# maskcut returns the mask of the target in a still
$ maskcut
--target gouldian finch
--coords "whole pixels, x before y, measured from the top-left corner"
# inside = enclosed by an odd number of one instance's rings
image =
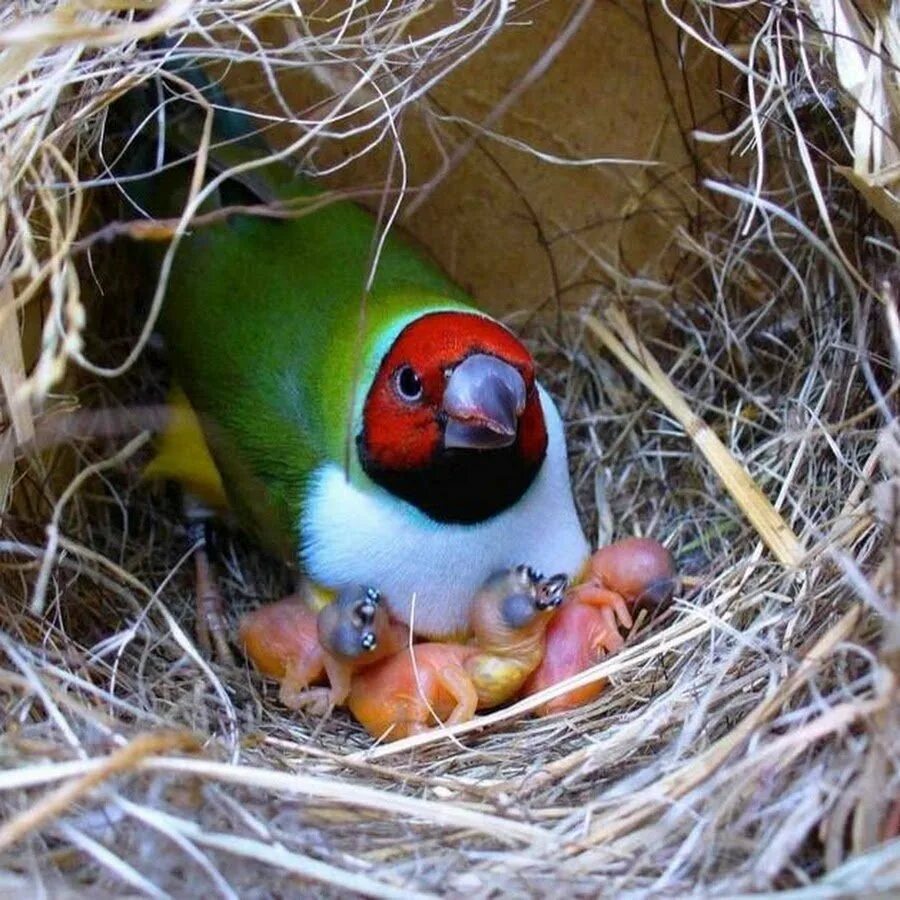
[[[491,572],[523,564],[572,576],[580,570],[590,552],[572,498],[563,423],[552,399],[536,379],[533,356],[507,327],[485,314],[421,252],[393,231],[382,244],[369,291],[366,287],[378,235],[374,217],[352,202],[341,200],[300,217],[229,214],[196,226],[177,248],[159,324],[173,372],[196,414],[219,477],[199,480],[221,485],[236,519],[268,546],[290,555],[317,584],[335,591],[349,584],[370,584],[383,593],[392,616],[426,637],[455,635],[466,630],[471,600]],[[242,204],[267,204],[282,211],[320,195],[285,163],[272,163],[221,184],[202,211]],[[225,133],[220,121],[219,145],[211,154],[211,169],[220,171],[260,153],[258,148]]]

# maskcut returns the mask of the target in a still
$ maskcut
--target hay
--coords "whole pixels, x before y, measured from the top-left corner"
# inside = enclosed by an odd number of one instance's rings
[[[405,107],[419,110],[430,86],[522,16],[502,1],[440,7],[410,0],[375,13],[362,3],[322,5],[317,19],[275,0],[264,8],[284,25],[280,47],[253,41],[261,5],[235,1],[5,5],[2,12],[3,232],[6,243],[0,264],[0,371],[7,429],[0,435],[0,892],[76,896],[279,896],[313,892],[375,895],[742,894],[780,889],[787,897],[832,897],[900,890],[900,612],[896,606],[896,528],[900,516],[900,434],[893,417],[900,367],[897,230],[898,27],[886,4],[669,9],[686,39],[723,58],[740,82],[723,85],[744,111],[727,136],[693,130],[692,139],[721,142],[749,159],[739,184],[709,171],[697,187],[697,216],[674,236],[681,260],[666,283],[609,267],[585,238],[584,253],[606,265],[607,281],[586,308],[529,318],[525,328],[545,378],[563,401],[572,444],[574,484],[593,538],[661,534],[676,554],[686,582],[674,605],[651,621],[641,620],[623,650],[577,678],[610,682],[595,704],[563,717],[530,719],[531,698],[449,730],[377,747],[342,712],[323,722],[284,714],[272,690],[247,671],[220,670],[199,655],[191,640],[192,596],[176,503],[155,495],[137,479],[147,434],[134,435],[137,403],[159,402],[159,371],[143,356],[150,320],[90,357],[92,335],[103,333],[86,300],[104,242],[91,239],[85,217],[97,187],[110,178],[97,161],[105,109],[115,97],[157,72],[164,56],[177,50],[189,34],[206,61],[245,62],[273,72],[305,66],[342,99],[303,119],[289,152],[362,135],[362,145],[395,147],[395,122]],[[237,613],[279,593],[283,575],[238,536],[228,540],[226,589]],[[121,409],[108,428],[71,416],[79,405]],[[177,49],[157,50],[139,41],[168,31]],[[488,116],[472,140],[488,140],[500,113]],[[514,92],[549,66],[544,57]]]

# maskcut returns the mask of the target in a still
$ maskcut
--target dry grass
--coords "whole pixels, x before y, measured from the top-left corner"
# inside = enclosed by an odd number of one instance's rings
[[[401,106],[420,103],[430,84],[485,43],[513,14],[501,1],[456,5],[455,17],[410,43],[405,36],[426,3],[389,4],[380,18],[355,3],[311,32],[278,0],[265,9],[287,16],[285,50],[253,48],[257,2],[57,3],[47,1],[0,12],[4,251],[0,265],[0,363],[8,426],[0,436],[0,493],[6,508],[0,539],[0,689],[4,701],[0,783],[0,894],[245,897],[351,892],[375,896],[539,894],[712,894],[732,896],[779,889],[805,899],[900,891],[900,612],[897,605],[900,433],[893,415],[900,368],[899,262],[890,229],[869,213],[855,188],[896,228],[897,26],[885,8],[822,4],[746,8],[726,45],[715,34],[715,4],[672,10],[689,40],[704,42],[738,71],[745,117],[721,140],[750,159],[745,187],[707,173],[692,226],[675,236],[682,257],[669,285],[621,274],[584,309],[527,324],[533,349],[570,422],[574,482],[590,533],[601,542],[633,532],[665,536],[688,578],[673,607],[637,628],[624,650],[578,678],[610,681],[597,702],[566,717],[528,718],[530,699],[448,731],[377,747],[342,712],[323,722],[283,713],[270,689],[246,671],[220,670],[201,657],[192,641],[191,587],[176,505],[138,482],[147,436],[120,438],[135,404],[159,400],[158,372],[142,357],[149,321],[88,359],[93,327],[83,299],[92,277],[73,246],[101,171],[95,163],[104,110],[113,97],[156,72],[163,54],[135,42],[158,33],[193,34],[209,59],[236,57],[220,40],[226,29],[244,29],[244,58],[266,69],[307,65],[348,99],[305,123],[291,153],[360,128],[368,143],[389,142]],[[283,574],[236,536],[225,545],[226,589],[237,613],[281,592]],[[124,409],[103,440],[61,436],[77,404]],[[62,375],[74,363],[91,377],[75,399]],[[639,339],[628,321],[653,321]]]

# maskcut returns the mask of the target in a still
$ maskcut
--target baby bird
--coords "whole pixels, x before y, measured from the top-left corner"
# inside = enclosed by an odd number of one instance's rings
[[[544,578],[525,565],[492,574],[476,594],[470,608],[471,641],[468,645],[433,642],[418,644],[354,675],[348,699],[350,711],[372,736],[394,740],[424,731],[437,723],[452,725],[471,719],[477,710],[493,707],[513,697],[543,658],[545,631],[562,599],[567,583],[565,574]]]
[[[670,596],[674,588],[675,569],[671,553],[657,541],[647,538],[627,538],[594,551],[588,562],[587,578],[573,589],[570,596],[575,601],[588,604],[600,610],[607,622],[611,634],[616,636],[612,650],[621,648],[623,641],[618,635],[618,627],[631,628],[633,624],[630,609],[642,602],[658,605]]]
[[[305,708],[316,714],[323,714],[329,707],[343,703],[349,692],[352,673],[397,652],[404,645],[405,628],[390,621],[378,591],[364,586],[349,586],[317,614],[299,596],[294,595],[260,608],[245,616],[240,625],[240,639],[245,652],[259,672],[280,682],[280,701],[292,710]],[[328,678],[330,687],[310,687],[324,677]]]
[[[597,550],[589,560],[587,579],[570,592],[561,610],[548,627],[543,660],[527,680],[523,693],[529,695],[547,688],[591,667],[609,653],[619,650],[624,642],[619,629],[633,627],[631,609],[643,602],[657,605],[668,599],[675,587],[675,568],[670,552],[656,541],[644,538],[629,538]],[[603,690],[604,682],[596,681],[548,701],[535,710],[537,715],[545,715],[579,707],[595,699]]]
[[[589,668],[623,643],[617,628],[611,630],[606,616],[597,608],[567,598],[547,631],[544,657],[541,663],[525,682],[523,694],[527,696],[545,689]],[[568,692],[545,703],[535,709],[535,714],[541,716],[576,708],[591,702],[602,692],[606,682],[599,680]]]

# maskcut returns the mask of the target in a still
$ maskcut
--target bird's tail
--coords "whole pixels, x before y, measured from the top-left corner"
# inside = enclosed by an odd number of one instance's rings
[[[233,103],[219,82],[213,79],[194,57],[177,55],[170,43],[157,43],[165,59],[157,74],[129,92],[110,109],[104,153],[122,196],[139,213],[155,219],[178,217],[183,209],[198,157],[203,161],[206,181],[249,160],[264,160],[272,153],[265,141],[259,119]],[[296,174],[283,163],[253,169],[226,181],[207,205],[272,204],[279,196],[278,185],[297,181]]]

